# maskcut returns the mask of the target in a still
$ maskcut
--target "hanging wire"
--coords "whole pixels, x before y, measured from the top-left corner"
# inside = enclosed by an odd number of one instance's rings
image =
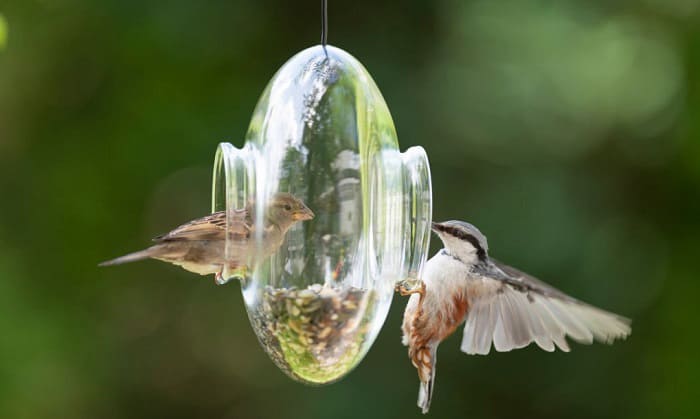
[[[328,26],[327,0],[321,0],[321,43],[324,48],[327,44]]]

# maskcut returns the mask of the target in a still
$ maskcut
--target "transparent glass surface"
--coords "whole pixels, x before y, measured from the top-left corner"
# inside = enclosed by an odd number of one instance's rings
[[[400,153],[393,121],[381,93],[364,67],[348,53],[333,47],[314,46],[293,56],[270,81],[257,104],[242,150],[223,142],[217,151],[214,170],[213,211],[227,211],[226,267],[221,282],[240,278],[247,312],[260,342],[275,363],[292,378],[306,383],[321,384],[338,380],[361,361],[384,323],[397,282],[418,278],[427,255],[431,217],[431,190],[429,166],[425,152],[419,146]]]

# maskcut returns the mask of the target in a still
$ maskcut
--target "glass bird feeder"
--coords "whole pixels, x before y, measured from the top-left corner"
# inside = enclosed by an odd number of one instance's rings
[[[213,211],[227,211],[226,260],[231,262],[225,269],[220,282],[240,278],[248,316],[261,343],[274,362],[291,377],[304,383],[319,384],[332,382],[344,376],[361,361],[383,326],[397,282],[418,278],[427,255],[431,220],[431,186],[428,159],[422,147],[413,147],[401,154],[393,121],[383,97],[366,69],[353,56],[335,47],[314,46],[298,53],[282,66],[266,87],[255,109],[243,148],[239,149],[226,142],[219,145],[214,166]],[[313,218],[295,223],[271,246],[267,235],[275,230],[275,220],[269,213],[283,191],[300,200],[314,213]],[[236,253],[251,240],[256,244],[246,263],[242,263]]]

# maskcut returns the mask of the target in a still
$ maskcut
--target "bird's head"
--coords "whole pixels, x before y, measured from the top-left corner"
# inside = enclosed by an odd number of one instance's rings
[[[432,222],[432,230],[439,236],[448,252],[457,257],[466,263],[475,263],[486,259],[488,250],[488,245],[486,237],[474,226],[468,223],[461,221],[452,220],[440,223]]]
[[[310,220],[314,218],[314,213],[305,205],[303,201],[291,194],[287,193],[277,193],[272,198],[268,216],[270,221],[277,225],[284,230],[287,229],[297,222],[302,221]]]

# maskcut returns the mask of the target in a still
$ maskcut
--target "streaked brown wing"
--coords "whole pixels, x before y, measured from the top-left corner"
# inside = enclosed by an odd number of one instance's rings
[[[207,216],[191,221],[180,226],[165,235],[159,236],[153,239],[156,242],[180,241],[189,240],[225,240],[226,230],[226,215],[225,211],[219,211]],[[251,221],[246,209],[235,211],[233,215],[234,219],[229,232],[230,236],[242,239],[247,238],[250,234]]]
[[[228,237],[230,240],[242,242],[250,238],[254,223],[251,216],[251,211],[246,209],[242,210],[235,210],[232,215],[232,221],[229,226]]]

